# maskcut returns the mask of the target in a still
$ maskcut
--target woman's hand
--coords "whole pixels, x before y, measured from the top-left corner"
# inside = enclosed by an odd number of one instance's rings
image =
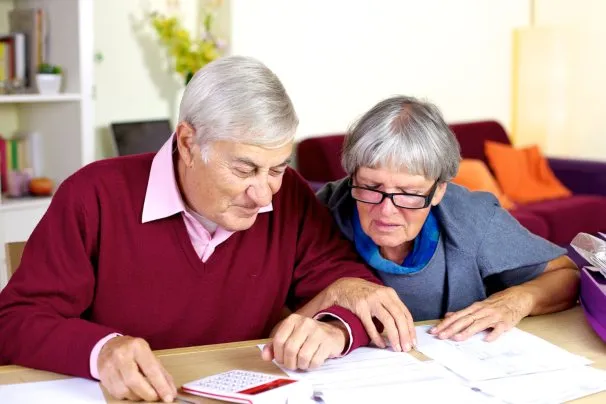
[[[457,341],[462,341],[477,333],[489,329],[493,329],[484,340],[493,341],[506,331],[514,327],[525,317],[529,315],[539,315],[567,309],[575,304],[578,295],[579,283],[579,276],[578,269],[572,260],[565,255],[548,262],[543,273],[534,279],[519,285],[511,287],[493,295],[481,302],[476,302],[465,309],[454,313],[446,313],[445,319],[440,322],[437,326],[431,329],[430,333],[442,339],[452,338]]]
[[[513,287],[495,294],[483,301],[475,303],[463,310],[446,313],[446,318],[430,330],[430,334],[435,335],[441,339],[452,339],[458,341],[464,341],[475,334],[491,328],[493,330],[486,336],[485,341],[493,341],[506,331],[514,327],[525,317],[529,315],[534,305],[532,296],[519,287]]]

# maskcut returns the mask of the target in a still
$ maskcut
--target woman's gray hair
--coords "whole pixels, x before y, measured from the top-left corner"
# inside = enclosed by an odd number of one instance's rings
[[[419,175],[442,182],[449,181],[457,174],[461,158],[459,143],[445,122],[438,108],[433,104],[420,101],[412,97],[396,96],[380,102],[367,112],[353,125],[345,139],[342,161],[342,165],[347,173],[352,176],[360,167],[387,168],[406,171],[414,175]]]
[[[186,88],[180,104],[179,121],[189,123],[196,130],[196,138],[203,151],[203,157],[207,159],[208,146],[215,141],[232,141],[270,148],[279,148],[294,140],[296,130],[299,122],[294,107],[283,85],[274,73],[262,63],[254,58],[239,56],[231,56],[221,58],[208,64],[194,75]]]

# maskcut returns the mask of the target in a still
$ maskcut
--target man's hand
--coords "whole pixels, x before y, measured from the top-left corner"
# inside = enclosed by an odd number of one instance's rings
[[[416,343],[416,335],[412,315],[400,299],[394,289],[380,285],[358,278],[343,278],[331,284],[322,294],[329,298],[328,306],[335,304],[348,309],[359,317],[373,343],[378,347],[385,348],[384,341],[373,321],[373,316],[382,323],[392,348],[396,351],[409,351]]]
[[[493,341],[506,331],[514,327],[525,317],[530,314],[533,305],[531,297],[519,287],[514,287],[495,294],[483,301],[474,303],[465,309],[455,312],[446,313],[445,319],[431,329],[430,333],[441,339],[452,339],[458,341],[463,341],[475,334],[488,329],[493,330],[485,337],[485,341]]]
[[[328,359],[338,357],[342,354],[348,341],[348,332],[340,322],[326,323],[296,314],[292,314],[281,323],[275,331],[272,341],[265,346],[262,353],[262,359],[269,361],[275,359],[278,363],[290,369],[311,369],[319,367]]]
[[[177,390],[171,377],[156,358],[145,340],[126,336],[120,336],[111,339],[102,347],[98,360],[98,365],[100,381],[112,396],[118,399],[126,399],[134,401],[153,401],[162,400],[166,402],[172,402],[176,396]]]

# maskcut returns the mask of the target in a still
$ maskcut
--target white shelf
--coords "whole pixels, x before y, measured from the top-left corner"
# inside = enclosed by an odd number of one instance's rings
[[[11,198],[3,196],[0,205],[0,212],[12,211],[28,209],[33,209],[47,207],[50,203],[52,197],[33,197]]]
[[[8,31],[8,14],[12,9],[43,8],[45,12],[46,30],[48,35],[45,39],[48,43],[45,57],[49,63],[61,66],[65,72],[62,87],[65,92],[54,95],[44,95],[36,93],[20,94],[0,94],[0,126],[8,138],[17,132],[38,133],[40,140],[40,174],[52,179],[57,185],[83,166],[95,160],[94,104],[91,92],[94,80],[94,25],[93,12],[95,0],[0,0],[0,32]],[[7,281],[4,257],[4,245],[9,242],[26,241],[47,210],[51,202],[51,197],[8,198],[3,196],[0,202],[0,291]],[[11,120],[5,124],[5,115]]]
[[[0,104],[27,103],[41,103],[62,102],[66,102],[81,101],[81,94],[75,93],[62,93],[60,94],[52,95],[30,94],[18,94],[0,95]]]

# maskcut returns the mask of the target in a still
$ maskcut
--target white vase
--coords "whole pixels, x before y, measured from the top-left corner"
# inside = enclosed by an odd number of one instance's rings
[[[38,91],[41,94],[50,95],[59,93],[61,88],[62,80],[62,76],[58,74],[36,74],[36,80]]]

